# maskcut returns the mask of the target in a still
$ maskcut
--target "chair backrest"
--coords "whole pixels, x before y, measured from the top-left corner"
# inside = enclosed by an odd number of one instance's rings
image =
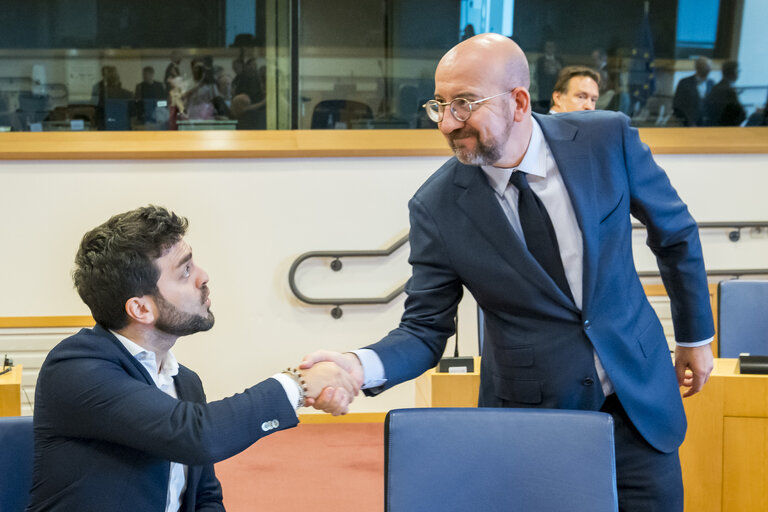
[[[613,421],[610,415],[598,412],[531,409],[473,408],[394,409],[388,413],[385,424],[385,512],[401,512],[438,510],[614,512],[618,509],[613,438]]]
[[[718,356],[725,358],[736,358],[741,353],[749,353],[753,355],[768,355],[768,280],[737,280],[722,281],[718,285]]]
[[[33,423],[31,415],[20,417],[0,417],[0,476],[0,509],[4,512],[23,512],[28,503],[32,480],[33,458]]]

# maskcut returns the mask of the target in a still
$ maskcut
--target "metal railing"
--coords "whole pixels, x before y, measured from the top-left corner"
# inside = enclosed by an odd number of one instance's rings
[[[330,267],[336,273],[343,268],[342,258],[361,258],[388,257],[408,242],[408,233],[385,249],[376,250],[341,251],[335,250],[306,252],[297,257],[290,267],[288,278],[290,289],[299,300],[310,305],[329,305],[334,306],[331,310],[331,316],[336,319],[340,318],[343,314],[342,305],[381,305],[389,303],[405,291],[405,282],[385,296],[356,298],[352,297],[310,297],[301,292],[297,286],[295,277],[299,266],[305,261],[315,258],[331,258]],[[728,230],[728,237],[731,242],[738,242],[741,238],[741,231],[745,229],[768,230],[768,221],[732,221],[730,222],[703,222],[698,224],[699,230]],[[707,269],[707,276],[731,276],[736,277],[758,275],[768,275],[768,268],[763,269]],[[651,271],[638,271],[639,277],[644,278],[661,277],[658,270]],[[642,224],[632,224],[632,230],[646,229]]]

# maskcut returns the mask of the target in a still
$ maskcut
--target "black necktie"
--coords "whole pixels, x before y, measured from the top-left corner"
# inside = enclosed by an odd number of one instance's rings
[[[544,205],[528,184],[526,173],[522,171],[513,171],[509,182],[519,190],[518,209],[520,221],[524,235],[525,241],[529,251],[540,265],[550,276],[567,297],[573,299],[565,274],[553,225]]]

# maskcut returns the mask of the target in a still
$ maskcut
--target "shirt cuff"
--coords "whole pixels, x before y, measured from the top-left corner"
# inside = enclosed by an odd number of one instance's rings
[[[714,340],[714,336],[704,340],[696,342],[676,342],[677,347],[678,346],[691,348],[694,347],[698,347],[703,346],[709,344]]]
[[[359,359],[363,369],[363,381],[362,389],[376,388],[385,384],[387,380],[385,376],[385,371],[380,358],[376,352],[370,349],[360,349],[352,351]]]
[[[299,385],[293,378],[281,373],[279,373],[272,376],[272,378],[278,381],[282,386],[290,403],[295,411],[297,411],[300,394]]]

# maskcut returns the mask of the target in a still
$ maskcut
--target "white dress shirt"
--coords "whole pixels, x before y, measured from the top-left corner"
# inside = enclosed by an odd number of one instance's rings
[[[567,280],[577,309],[582,309],[583,251],[583,243],[582,236],[570,198],[559,170],[538,123],[533,119],[532,135],[526,152],[519,166],[512,168],[499,168],[491,166],[483,166],[482,168],[512,228],[525,246],[525,240],[520,222],[517,208],[518,200],[518,190],[509,181],[512,171],[520,170],[527,173],[530,186],[543,203],[553,224]],[[381,360],[375,352],[369,349],[353,351],[360,359],[364,372],[364,388],[377,387],[386,382],[386,378]],[[596,370],[606,397],[614,391],[613,385],[604,368],[596,352],[593,351]],[[681,346],[694,347],[710,343],[713,337],[699,342],[689,343],[677,343]]]
[[[115,332],[111,331],[137,361],[143,365],[159,389],[174,398],[178,397],[173,377],[178,374],[179,366],[175,356],[169,350],[158,366],[156,359],[156,354],[143,348],[129,339]],[[187,485],[187,465],[171,461],[168,491],[165,508],[165,512],[177,512],[180,508],[181,500]]]

